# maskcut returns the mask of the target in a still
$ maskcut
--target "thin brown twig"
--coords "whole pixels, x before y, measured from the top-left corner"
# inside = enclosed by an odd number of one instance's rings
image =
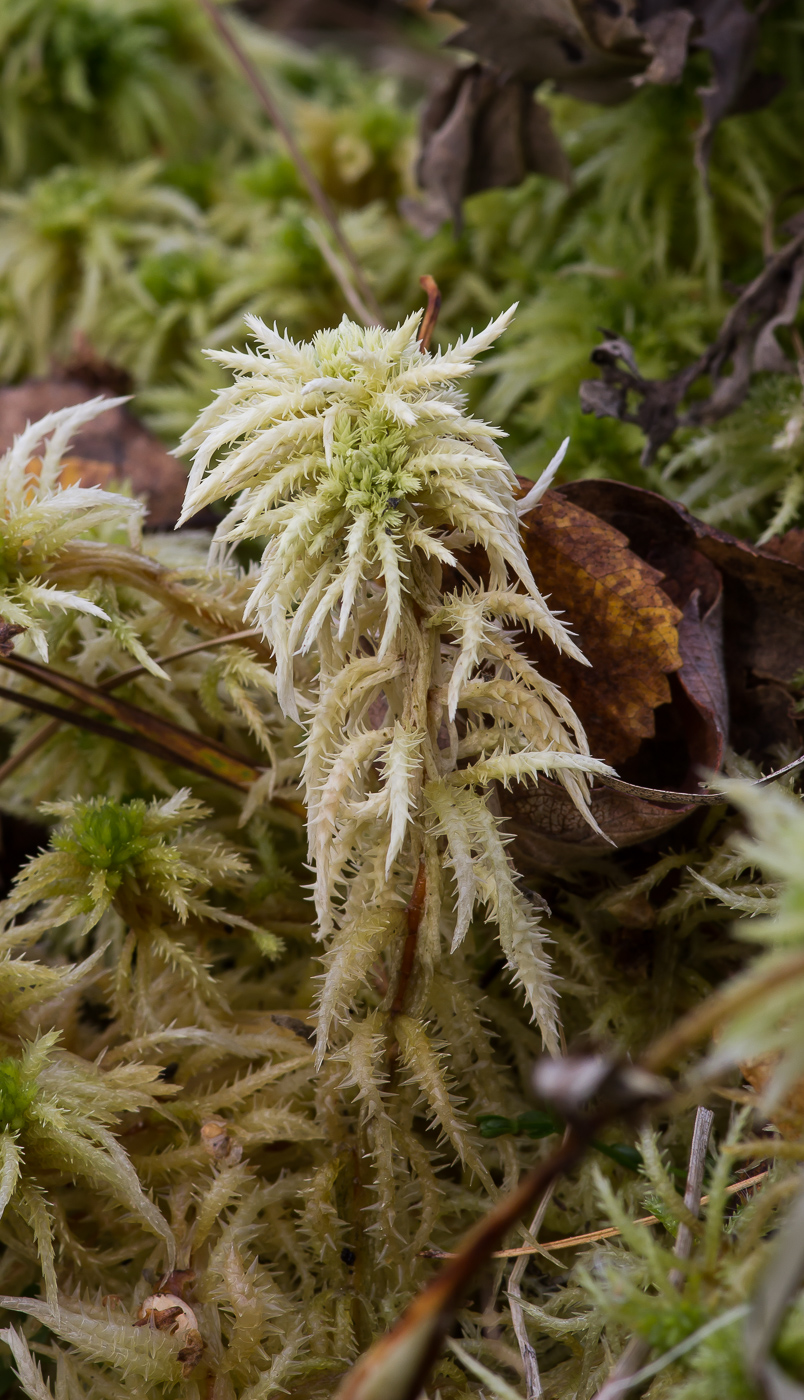
[[[596,1231],[552,1241],[541,1242],[537,1245],[521,1247],[493,1252],[491,1258],[517,1258],[521,1256],[566,1249],[621,1236],[620,1228],[614,1227],[607,1227]],[[728,1195],[737,1194],[765,1180],[769,1171],[766,1169],[761,1172],[727,1187],[724,1194]],[[454,1258],[455,1254],[434,1250],[422,1251],[420,1257],[441,1258]],[[659,1218],[653,1214],[633,1220],[634,1225],[648,1225],[660,1223]],[[700,1202],[701,1206],[708,1204],[709,1196],[703,1195]]]
[[[60,720],[51,719],[38,730],[17,750],[6,759],[0,766],[0,785],[57,733],[61,726]]]
[[[662,805],[678,806],[689,805],[717,806],[726,804],[730,800],[727,795],[717,792],[692,793],[646,787],[628,782],[614,775],[602,774],[595,777],[601,784],[623,794]],[[789,763],[753,782],[750,786],[757,787],[767,786],[783,777],[790,776],[804,768],[804,754]]]
[[[249,628],[200,641],[156,659],[156,665],[161,667],[200,651],[214,649],[253,637],[262,635],[260,628]],[[144,672],[147,668],[141,663],[107,678],[99,683],[98,689],[111,690],[128,682]]]
[[[350,308],[365,325],[369,326],[377,323],[376,317],[363,301],[350,278],[349,271],[329,243],[323,230],[312,217],[305,221],[305,225],[338,284],[345,299]]]
[[[106,691],[88,685],[65,673],[40,663],[14,656],[0,658],[0,667],[21,675],[28,680],[51,689],[83,706],[88,706],[158,743],[179,758],[188,755],[193,762],[200,762],[216,772],[221,771],[221,765],[229,767],[229,778],[247,789],[259,775],[259,770],[212,738],[193,732],[140,707],[112,696]],[[21,698],[16,703],[26,703]]]
[[[547,1158],[525,1175],[513,1191],[499,1200],[492,1210],[469,1231],[459,1254],[447,1260],[444,1268],[413,1300],[395,1326],[358,1360],[337,1392],[337,1400],[365,1400],[368,1393],[377,1394],[377,1375],[386,1379],[392,1366],[399,1392],[412,1397],[418,1395],[441,1348],[446,1327],[468,1283],[506,1234],[555,1179],[577,1164],[584,1154],[589,1133],[571,1128],[562,1144]]]
[[[184,756],[179,756],[164,745],[139,733],[129,732],[88,715],[51,704],[31,695],[24,695],[0,685],[0,697],[23,709],[53,717],[59,723],[66,723],[85,730],[99,737],[109,739],[148,754],[161,760],[187,769],[207,778],[214,778],[243,792],[245,787],[222,774],[213,774],[206,768]]]
[[[14,656],[0,656],[0,666],[11,670],[78,703],[78,708],[58,707],[33,695],[0,687],[0,696],[21,708],[45,714],[61,723],[66,723],[150,754],[166,762],[182,766],[207,778],[215,779],[245,793],[265,770],[257,768],[216,740],[182,727],[128,702],[111,697],[108,689],[89,686],[53,668]],[[272,803],[304,819],[305,809],[302,804],[273,795]],[[108,725],[83,712],[84,708],[95,709],[117,721],[118,725]]]
[[[414,963],[419,929],[424,910],[427,889],[426,880],[426,866],[423,857],[419,863],[417,874],[410,900],[406,910],[407,933],[401,959],[398,983],[390,1013],[392,1017],[399,1015],[404,1008],[405,999]]]
[[[0,766],[0,785],[59,731],[62,721],[52,718]],[[260,634],[260,629],[248,629],[199,642],[158,659],[156,664],[162,667],[174,661],[199,651],[215,648]],[[110,692],[133,679],[145,671],[146,667],[142,663],[98,682],[98,691]],[[64,713],[71,715],[81,712],[81,706],[72,706]]]
[[[771,969],[739,978],[734,986],[714,994],[651,1045],[640,1061],[626,1067],[614,1061],[592,1062],[583,1083],[587,1100],[592,1082],[609,1091],[594,1114],[572,1118],[565,1140],[544,1160],[524,1175],[518,1185],[467,1233],[457,1254],[447,1259],[441,1272],[417,1295],[394,1327],[360,1358],[337,1391],[337,1400],[368,1400],[393,1379],[394,1393],[402,1400],[415,1400],[425,1383],[462,1296],[482,1265],[495,1254],[506,1233],[543,1194],[549,1185],[577,1165],[600,1130],[617,1117],[629,1119],[659,1101],[666,1102],[667,1094],[656,1075],[738,1010],[781,983],[804,973],[804,952],[776,961]],[[535,1080],[538,1090],[558,1105],[563,1101],[575,1113],[573,1057],[562,1062],[545,1058]]]
[[[706,1154],[714,1115],[707,1108],[699,1107],[696,1114],[690,1150],[684,1204],[695,1218],[699,1215]],[[595,1400],[617,1400],[633,1378],[647,1362],[652,1348],[646,1339],[634,1336],[624,1349],[602,1387],[597,1393]],[[679,1225],[673,1252],[678,1259],[686,1259],[690,1255],[693,1237],[689,1225],[682,1220]],[[683,1290],[684,1276],[682,1271],[674,1269],[669,1276],[671,1282],[679,1291]]]
[[[311,197],[328,226],[353,275],[362,300],[369,312],[374,324],[384,325],[383,317],[378,303],[351,245],[343,232],[335,210],[307,160],[291,128],[266,83],[239,42],[226,18],[212,0],[197,0],[241,69],[265,113],[284,141],[295,166]]]

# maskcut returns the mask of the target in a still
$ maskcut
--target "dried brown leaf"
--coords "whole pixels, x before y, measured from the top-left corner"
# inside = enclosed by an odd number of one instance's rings
[[[452,46],[472,52],[500,69],[534,85],[550,78],[565,91],[584,100],[608,102],[626,99],[632,90],[629,80],[646,68],[644,41],[632,14],[635,7],[630,0],[614,5],[595,5],[592,0],[573,4],[568,0],[500,0],[492,6],[482,0],[446,0],[435,8],[450,12],[465,24],[449,41]]]
[[[422,125],[422,147],[417,167],[417,179],[426,199],[402,201],[403,212],[419,231],[429,237],[450,217],[460,228],[462,200],[468,195],[487,188],[518,185],[528,172],[535,171],[569,183],[572,169],[554,133],[547,110],[533,98],[529,85],[503,75],[487,65],[478,63],[455,71],[426,107]]]
[[[783,555],[804,553],[799,537],[775,542],[775,553],[756,549],[695,519],[679,504],[642,489],[607,480],[587,480],[549,492],[524,528],[526,546],[537,580],[576,627],[580,644],[595,665],[589,671],[556,655],[549,645],[526,641],[544,674],[560,683],[587,726],[593,752],[615,763],[625,781],[592,790],[592,809],[602,829],[618,845],[632,844],[666,832],[698,805],[718,802],[717,794],[697,794],[699,778],[720,768],[726,744],[777,769],[779,745],[798,750],[802,743],[793,698],[797,676],[804,668],[804,568]],[[605,849],[557,785],[544,781],[499,793],[501,809],[515,840],[515,860],[524,872]],[[662,645],[677,640],[674,665]],[[646,604],[641,628],[639,602]]]
[[[118,406],[101,414],[77,433],[72,444],[73,455],[66,462],[62,483],[107,486],[114,482],[130,481],[134,494],[145,497],[147,508],[147,525],[154,530],[174,526],[180,513],[186,487],[186,471],[157,439],[124,407]],[[26,426],[52,411],[84,402],[103,392],[105,385],[96,383],[92,386],[74,379],[29,380],[21,385],[0,389],[0,455]]]
[[[586,481],[563,487],[562,492],[624,533],[636,553],[666,575],[662,586],[682,609],[693,588],[700,585],[702,562],[714,567],[723,582],[723,656],[730,712],[728,737],[732,747],[759,762],[771,761],[778,746],[800,747],[801,736],[795,716],[793,690],[796,677],[804,668],[804,569],[790,559],[754,547],[697,519],[681,505],[651,492],[612,481]],[[714,602],[712,574],[704,598]]]
[[[628,100],[634,87],[645,83],[672,84],[680,82],[690,52],[703,49],[711,56],[711,84],[699,90],[704,115],[697,134],[696,151],[699,166],[705,170],[715,126],[730,112],[764,105],[780,90],[780,78],[754,72],[754,58],[758,37],[758,17],[739,0],[687,0],[683,5],[664,0],[648,8],[630,0],[502,0],[491,6],[484,0],[442,0],[437,7],[465,22],[449,43],[473,53],[514,80],[534,86],[547,79],[575,98],[607,104]]]
[[[678,628],[683,616],[661,587],[662,573],[632,551],[624,534],[559,491],[546,493],[539,507],[526,516],[522,530],[524,547],[541,591],[550,597],[551,607],[567,617],[591,666],[587,667],[557,652],[551,644],[530,633],[522,644],[541,670],[568,695],[583,723],[595,754],[616,767],[636,752],[642,740],[655,734],[655,708],[670,701],[668,674],[681,667]]]

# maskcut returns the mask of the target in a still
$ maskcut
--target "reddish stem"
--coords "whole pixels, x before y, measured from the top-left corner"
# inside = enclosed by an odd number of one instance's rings
[[[419,278],[420,284],[427,294],[427,306],[419,329],[418,338],[420,349],[424,352],[428,350],[441,306],[441,294],[437,284],[431,275],[425,274]]]
[[[391,1010],[391,1017],[399,1015],[403,1010],[405,998],[413,967],[420,924],[423,914],[427,888],[425,863],[423,857],[420,861],[410,901],[406,909],[407,925],[408,930],[401,961],[398,984]]]

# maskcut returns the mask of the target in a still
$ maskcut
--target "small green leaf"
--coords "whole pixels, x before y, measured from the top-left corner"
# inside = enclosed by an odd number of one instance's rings
[[[477,1121],[480,1133],[485,1138],[495,1138],[504,1134],[517,1132],[517,1120],[494,1114],[486,1114],[478,1117]]]
[[[639,1150],[632,1146],[620,1143],[608,1144],[595,1140],[592,1144],[596,1149],[624,1168],[634,1172],[639,1172],[643,1165],[643,1158]]]
[[[541,1110],[530,1110],[513,1119],[494,1114],[479,1115],[477,1122],[481,1135],[486,1138],[494,1138],[505,1134],[526,1135],[536,1140],[562,1131],[562,1124],[550,1114]]]
[[[531,1110],[519,1116],[516,1122],[516,1131],[520,1134],[525,1134],[533,1139],[540,1139],[562,1131],[563,1125],[551,1114],[542,1110]]]

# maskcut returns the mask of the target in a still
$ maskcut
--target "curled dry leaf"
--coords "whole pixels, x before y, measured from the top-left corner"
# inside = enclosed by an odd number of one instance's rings
[[[117,406],[96,417],[77,434],[73,443],[73,454],[67,461],[61,484],[98,485],[108,489],[112,483],[130,481],[134,494],[145,497],[147,508],[146,526],[153,529],[172,528],[180,513],[186,488],[186,472],[158,440],[124,407]],[[0,455],[26,426],[52,411],[87,401],[106,389],[106,384],[84,382],[85,378],[32,380],[19,385],[0,389]],[[34,461],[31,470],[38,470]]]
[[[569,184],[571,166],[552,129],[548,110],[534,99],[530,84],[503,74],[487,64],[478,63],[455,70],[427,104],[422,120],[421,149],[416,173],[418,183],[425,195],[424,201],[402,200],[402,212],[423,235],[429,238],[450,217],[460,228],[462,199],[483,189],[516,185],[530,172],[542,173]]]
[[[708,562],[721,576],[723,587],[723,664],[730,706],[729,743],[737,752],[748,754],[755,762],[767,762],[780,745],[798,749],[801,743],[793,696],[797,674],[804,668],[804,569],[792,561],[754,547],[693,517],[685,508],[654,493],[615,482],[589,481],[566,486],[562,491],[628,535],[632,549],[665,574],[664,588],[672,594],[674,578],[689,590],[691,567],[701,567],[693,555]]]
[[[592,666],[590,670],[556,656],[549,644],[530,637],[526,645],[542,672],[565,690],[587,728],[593,753],[610,761],[635,790],[593,789],[592,807],[601,828],[616,845],[634,844],[667,831],[694,810],[695,803],[671,802],[672,793],[696,793],[701,775],[720,769],[727,743],[757,762],[776,767],[779,746],[797,751],[802,743],[793,701],[796,676],[804,667],[804,569],[780,553],[758,550],[693,518],[683,507],[651,492],[607,480],[588,480],[549,492],[524,525],[528,557],[540,586],[567,615]],[[537,787],[523,784],[500,794],[500,806],[514,837],[517,866],[524,871],[606,849],[600,837],[579,821],[558,786],[543,780]],[[667,792],[667,802],[656,801],[656,790]]]
[[[522,531],[529,560],[537,565],[539,585],[581,638],[589,668],[564,655],[557,656],[550,642],[533,634],[528,638],[528,653],[540,668],[549,667],[550,675],[573,700],[595,754],[616,767],[636,752],[642,739],[654,735],[654,710],[671,699],[668,675],[683,665],[678,646],[678,625],[683,616],[660,586],[664,575],[633,553],[624,534],[557,490],[546,494],[539,508],[525,515]]]
[[[465,23],[449,40],[450,45],[475,54],[498,68],[534,85],[549,78],[563,90],[583,100],[611,103],[626,99],[632,91],[631,79],[646,70],[649,61],[645,40],[634,17],[636,6],[628,1],[600,5],[588,0],[573,4],[568,0],[506,0],[491,6],[481,0],[440,0],[435,10],[448,12]]]
[[[609,104],[624,101],[645,83],[666,85],[680,83],[690,52],[702,49],[710,54],[712,74],[710,85],[699,90],[703,110],[696,143],[698,165],[705,170],[715,126],[730,112],[765,105],[779,90],[782,81],[773,75],[756,74],[753,61],[758,37],[758,18],[739,0],[688,0],[684,5],[665,0],[647,7],[631,0],[521,0],[442,0],[434,7],[464,22],[448,43],[484,61],[452,75],[432,99],[424,115],[418,179],[427,197],[422,205],[409,204],[405,212],[429,235],[450,213],[458,219],[461,198],[477,189],[515,183],[530,169],[567,180],[570,168],[550,127],[547,112],[536,105],[524,106],[532,89],[546,80],[578,99]]]
[[[630,343],[624,338],[605,331],[606,339],[592,352],[591,359],[602,371],[601,379],[583,381],[579,389],[583,412],[637,424],[646,436],[642,464],[649,464],[679,426],[712,423],[734,411],[747,396],[753,374],[760,371],[793,372],[795,367],[784,355],[774,334],[778,328],[793,324],[804,288],[804,231],[800,231],[769,261],[763,271],[746,287],[725,319],[715,341],[690,365],[664,381],[642,378]],[[711,392],[683,409],[683,403],[693,385],[704,376],[712,384]]]

